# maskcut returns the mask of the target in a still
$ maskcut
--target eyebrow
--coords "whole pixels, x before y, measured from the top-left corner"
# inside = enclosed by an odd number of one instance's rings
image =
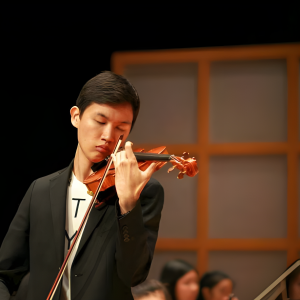
[[[108,119],[108,117],[101,113],[97,113],[97,115],[101,116],[107,119]],[[131,122],[123,121],[119,123],[127,124],[131,125],[133,123]]]

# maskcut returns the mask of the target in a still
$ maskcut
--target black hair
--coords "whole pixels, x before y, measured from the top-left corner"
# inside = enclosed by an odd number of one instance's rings
[[[200,280],[200,290],[198,298],[198,300],[205,300],[205,299],[202,292],[202,288],[205,287],[211,289],[215,286],[221,281],[225,279],[229,279],[231,280],[229,276],[226,274],[222,272],[218,271],[214,271],[210,272],[206,272],[202,277]]]
[[[153,280],[147,280],[144,282],[132,288],[132,293],[135,300],[137,300],[141,297],[147,296],[148,295],[157,291],[159,291],[163,292],[164,295],[166,300],[171,300],[169,293],[165,286],[160,282],[156,280],[152,279]]]
[[[298,267],[288,275],[286,279],[286,283],[287,297],[290,297],[289,293],[289,289],[290,285],[297,277],[300,273],[300,266]]]
[[[80,118],[87,107],[93,103],[113,105],[118,105],[127,102],[131,104],[133,112],[133,119],[131,129],[132,129],[137,117],[139,111],[140,105],[140,100],[137,92],[133,85],[125,78],[122,76],[109,71],[104,71],[94,77],[87,82],[86,83],[81,90],[76,102],[76,106],[80,109]]]
[[[198,273],[196,269],[191,265],[185,261],[180,259],[176,259],[168,262],[164,266],[160,276],[160,281],[165,284],[173,300],[177,299],[176,298],[175,291],[175,287],[178,280],[180,278],[190,271],[193,270],[197,272]]]

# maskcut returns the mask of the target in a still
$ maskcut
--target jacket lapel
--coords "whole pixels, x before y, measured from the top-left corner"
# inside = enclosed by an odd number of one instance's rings
[[[115,218],[108,218],[107,220],[107,214],[106,212],[112,209],[114,210],[116,200],[118,199],[116,193],[114,196],[102,204],[100,208],[96,209],[94,206],[91,211],[85,228],[82,235],[80,242],[74,261],[88,240],[95,228],[98,224],[103,218],[105,216],[101,231],[104,231],[110,228]],[[112,222],[108,221],[112,219]]]
[[[57,176],[50,180],[50,197],[52,217],[54,229],[54,241],[56,245],[59,263],[61,264],[63,262],[64,258],[65,234],[65,229],[66,207],[66,202],[67,188],[69,183],[69,179],[72,171],[73,165],[73,160],[70,165],[65,169]]]
[[[69,181],[73,167],[73,160],[70,165],[65,169],[57,176],[50,180],[50,196],[52,216],[54,227],[54,239],[56,246],[58,255],[59,263],[62,263],[64,259],[65,235],[66,204],[67,189],[68,187]],[[88,240],[91,234],[104,215],[107,210],[109,205],[105,203],[98,209],[93,207],[88,218],[86,225],[81,238],[79,246],[75,258]],[[108,202],[115,202],[115,197]]]
[[[94,207],[92,208],[82,235],[77,251],[75,258],[77,257],[77,256],[80,252],[85,244],[88,240],[93,231],[97,225],[101,220],[107,211],[108,205],[105,204],[101,206],[101,209],[97,209]]]
[[[100,212],[93,208],[93,218],[88,220],[88,224],[94,222],[96,223],[96,219],[98,219],[97,225],[101,220],[101,227],[97,233],[97,242],[93,246],[95,251],[88,253],[88,256],[84,257],[88,259],[91,258],[93,266],[102,257],[105,250],[106,243],[108,234],[110,229],[116,221],[115,214],[115,206],[111,204],[107,205],[106,203],[104,208],[103,206],[101,217]],[[87,276],[81,278],[80,284],[74,285],[71,284],[72,292],[72,299],[82,299],[82,295],[85,294],[86,289],[89,285],[89,281],[94,270],[91,266],[91,262],[86,261],[79,266],[79,270]],[[76,272],[75,270],[76,260],[80,258],[79,254],[82,249],[86,243],[90,236],[92,227],[90,224],[88,231],[85,230],[75,257],[72,266],[72,272]],[[91,222],[90,220],[95,220]]]

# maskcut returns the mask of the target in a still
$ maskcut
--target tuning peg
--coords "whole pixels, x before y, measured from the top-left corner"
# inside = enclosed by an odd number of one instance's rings
[[[187,152],[183,152],[183,154],[182,158],[186,160],[187,159],[189,158],[189,153]]]

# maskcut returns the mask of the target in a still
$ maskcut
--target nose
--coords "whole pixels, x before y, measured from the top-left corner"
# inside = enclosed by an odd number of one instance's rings
[[[104,129],[101,136],[101,139],[107,142],[113,142],[114,140],[114,131],[112,126],[108,124],[107,124]]]

